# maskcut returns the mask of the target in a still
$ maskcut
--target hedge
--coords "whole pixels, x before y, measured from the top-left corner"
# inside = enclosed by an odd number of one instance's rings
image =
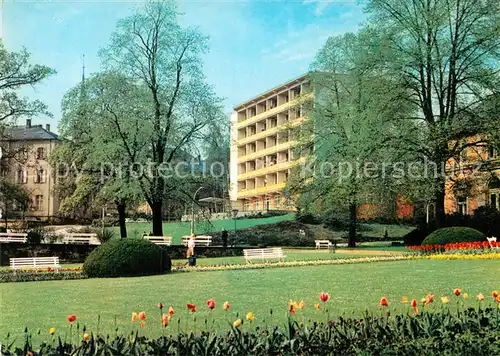
[[[472,228],[466,227],[449,227],[436,230],[427,236],[422,243],[422,245],[443,245],[453,243],[464,242],[468,242],[485,241],[486,239],[484,234],[479,231]]]

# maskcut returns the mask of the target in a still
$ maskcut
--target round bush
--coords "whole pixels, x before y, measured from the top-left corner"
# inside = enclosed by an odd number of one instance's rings
[[[486,236],[479,231],[475,229],[467,227],[449,227],[436,230],[427,236],[422,243],[422,245],[442,245],[450,243],[467,242],[484,241]]]
[[[83,272],[89,277],[112,277],[135,276],[160,274],[171,271],[171,260],[164,249],[146,240],[126,238],[128,239],[112,240],[100,246],[90,253],[83,266]]]

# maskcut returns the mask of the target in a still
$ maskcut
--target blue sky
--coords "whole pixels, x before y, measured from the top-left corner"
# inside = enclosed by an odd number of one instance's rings
[[[323,0],[267,1],[184,1],[179,1],[179,10],[185,14],[179,19],[183,25],[199,27],[202,33],[210,37],[210,52],[204,57],[204,69],[209,83],[215,86],[216,93],[225,99],[224,104],[228,113],[236,105],[266,90],[306,72],[317,51],[322,47],[329,36],[349,31],[355,31],[364,18],[362,8],[354,1]],[[82,69],[82,54],[85,54],[86,74],[100,71],[100,63],[97,54],[99,49],[106,46],[118,20],[132,14],[142,1],[102,1],[82,0],[78,1],[62,0],[55,1],[47,0],[26,1],[22,0],[3,0],[2,35],[8,50],[18,50],[24,45],[32,54],[33,62],[47,65],[57,70],[57,74],[35,88],[22,91],[26,95],[43,100],[53,114],[53,118],[35,118],[34,124],[51,123],[54,128],[60,119],[60,104],[64,93],[80,81]]]

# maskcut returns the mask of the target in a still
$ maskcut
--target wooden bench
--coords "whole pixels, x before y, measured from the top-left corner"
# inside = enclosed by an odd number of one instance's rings
[[[55,269],[57,273],[60,267],[61,268],[59,261],[59,257],[34,257],[30,258],[10,258],[10,266],[14,271],[22,269],[39,268],[46,268],[50,267]]]
[[[194,237],[195,245],[196,246],[210,246],[210,245],[212,242],[212,236],[206,235],[199,235]],[[182,242],[184,246],[187,246],[189,240],[191,236],[187,235],[185,236],[183,236],[183,238]]]
[[[69,244],[85,244],[96,245],[100,245],[100,242],[97,237],[97,234],[93,233],[69,233],[64,239],[64,243]]]
[[[285,256],[282,248],[263,248],[259,249],[243,249],[245,261],[248,262],[253,259],[260,259],[263,261],[270,259],[278,259],[282,260],[287,256]]]
[[[329,249],[329,250],[333,249],[333,245],[331,241],[327,240],[315,240],[315,248],[318,249],[323,249],[321,248]]]
[[[27,241],[27,233],[0,233],[0,242],[6,242],[8,243],[13,242],[17,242],[26,243]]]
[[[496,245],[497,239],[496,237],[487,237],[487,240],[490,246],[490,248],[494,248],[497,249],[500,248]]]
[[[172,236],[152,236],[144,235],[143,238],[149,241],[158,245],[162,245],[171,246],[172,242]]]

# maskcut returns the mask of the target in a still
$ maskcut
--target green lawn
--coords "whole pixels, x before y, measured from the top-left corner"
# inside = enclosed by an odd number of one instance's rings
[[[197,222],[195,226],[195,232],[198,234],[222,231],[224,229],[228,231],[233,231],[235,227],[235,223],[234,220],[213,220],[209,222]],[[179,244],[182,242],[182,236],[190,234],[190,222],[172,222],[163,224],[163,234],[167,236],[173,236],[173,244]],[[236,229],[242,229],[264,224],[270,224],[285,221],[294,220],[294,214],[288,214],[286,215],[257,219],[240,219],[236,220]],[[142,237],[144,233],[149,234],[152,228],[151,222],[144,223],[127,223],[128,234],[131,236]],[[119,235],[119,227],[113,227],[117,235]]]
[[[359,314],[367,308],[376,312],[380,296],[387,296],[392,307],[403,308],[399,302],[402,296],[419,299],[429,292],[435,293],[437,302],[440,296],[451,294],[452,288],[461,288],[472,296],[467,303],[473,304],[475,295],[481,291],[488,297],[493,289],[500,289],[498,277],[500,266],[496,260],[460,261],[409,260],[405,261],[343,265],[205,272],[194,272],[138,278],[98,279],[0,284],[0,302],[2,313],[0,320],[0,342],[4,341],[7,333],[20,337],[25,326],[34,331],[41,328],[41,336],[34,335],[35,342],[47,338],[47,328],[54,327],[62,334],[67,327],[66,316],[72,313],[76,314],[80,323],[86,325],[89,330],[96,331],[97,316],[101,316],[101,329],[114,333],[114,318],[121,333],[131,331],[130,317],[131,311],[146,311],[149,323],[142,332],[149,335],[161,335],[158,325],[159,313],[155,304],[160,301],[173,305],[177,311],[175,321],[181,318],[180,328],[193,327],[193,320],[186,311],[185,304],[189,302],[198,304],[197,328],[203,325],[208,314],[205,302],[210,298],[215,298],[217,306],[214,316],[218,328],[237,318],[235,312],[245,313],[251,311],[256,314],[256,323],[282,323],[286,320],[287,302],[290,298],[305,300],[307,307],[303,314],[305,318],[313,317],[315,312],[311,306],[318,301],[320,291],[330,292],[332,299],[329,304],[333,314],[355,311]],[[224,300],[232,301],[233,309],[227,316],[221,309]],[[177,322],[169,326],[174,333],[177,329]],[[269,309],[274,312],[271,318]]]

